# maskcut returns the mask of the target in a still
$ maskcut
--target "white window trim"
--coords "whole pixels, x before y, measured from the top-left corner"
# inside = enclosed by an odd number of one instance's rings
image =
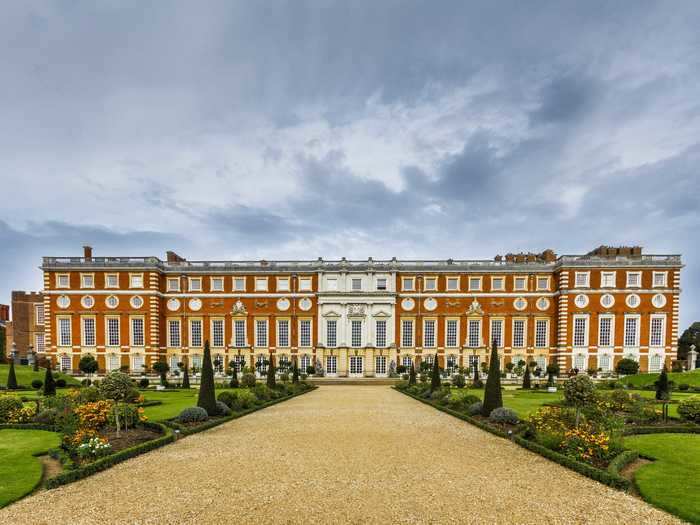
[[[132,289],[143,289],[145,285],[144,274],[145,273],[129,273],[129,288]],[[139,286],[134,286],[133,281],[134,276],[135,277],[140,277],[141,281],[141,285]]]
[[[626,288],[633,288],[637,289],[642,287],[642,272],[640,271],[627,271],[626,274]],[[638,284],[636,285],[630,285],[630,276],[633,275],[637,275],[638,277]]]
[[[654,271],[652,275],[652,288],[666,288],[668,284],[668,272],[666,271]],[[664,279],[663,284],[657,285],[656,282],[656,276],[659,275],[663,275]]]
[[[93,273],[80,273],[80,288],[83,289],[94,289],[95,287],[95,274]],[[86,285],[85,282],[85,278],[87,277],[91,278],[92,282],[92,285]]]
[[[257,292],[266,292],[269,290],[269,286],[268,279],[267,277],[255,277],[254,286],[254,291]],[[264,287],[260,288],[258,283],[264,283]]]
[[[276,291],[279,292],[287,292],[291,291],[291,281],[290,277],[277,277],[276,280]],[[285,283],[286,281],[286,288],[281,287],[281,283]]]
[[[180,278],[178,277],[169,277],[166,281],[166,291],[171,292],[179,292],[180,290]],[[171,283],[175,283],[175,287],[171,287]]]
[[[461,288],[461,280],[460,276],[447,276],[446,279],[446,291],[449,292],[459,292]],[[449,284],[450,282],[451,281],[456,281],[457,284],[455,288],[450,288]]]
[[[550,347],[550,336],[549,332],[550,328],[550,322],[549,318],[541,317],[536,317],[534,320],[534,339],[533,343],[535,348],[541,349]],[[544,346],[537,346],[537,326],[538,322],[545,322],[545,342]]]
[[[470,276],[469,275],[468,280],[469,291],[481,291],[483,288],[483,277],[479,276]],[[478,280],[478,287],[473,289],[472,284],[472,280]]]
[[[501,326],[501,331],[499,344],[497,345],[497,349],[503,349],[505,346],[505,328],[506,324],[505,322],[505,318],[501,317],[492,317],[489,321],[489,337],[488,348],[491,349],[493,342],[493,322],[499,322]]]
[[[650,316],[649,327],[649,337],[648,342],[650,348],[659,349],[665,348],[666,336],[666,314],[653,314]],[[661,344],[652,346],[652,327],[654,319],[662,319],[661,340]]]
[[[439,288],[439,280],[437,276],[433,275],[428,275],[430,276],[425,276],[423,280],[423,291],[426,292],[437,292]],[[434,287],[432,288],[428,288],[427,286],[427,282],[429,281],[434,282]]]
[[[254,328],[255,348],[268,348],[270,340],[269,325],[269,319],[265,318],[254,318]],[[258,322],[264,322],[266,327],[266,345],[260,345],[258,339]]]
[[[114,348],[112,349],[120,348],[121,342],[121,320],[120,316],[114,315],[106,315],[105,318],[105,323],[104,328],[105,332],[105,336],[104,340],[106,348]],[[117,320],[117,338],[118,340],[116,345],[110,345],[109,324],[110,320]]]
[[[574,273],[574,288],[590,288],[590,271],[577,271],[575,272]],[[579,275],[584,275],[585,277],[585,284],[578,284],[578,279]]]
[[[616,271],[602,271],[600,275],[600,288],[615,288],[616,286]],[[604,284],[604,276],[606,275],[612,275],[612,284],[608,285]]]
[[[45,315],[45,309],[44,304],[34,304],[34,325],[44,325],[46,316]],[[40,314],[41,311],[41,316]]]
[[[73,336],[72,331],[72,320],[71,316],[67,315],[60,315],[56,317],[56,340],[58,348],[71,348]],[[69,334],[68,334],[70,341],[68,345],[62,344],[61,331],[61,320],[65,320],[63,319],[68,319]]]
[[[436,317],[423,318],[423,328],[422,347],[427,348],[434,349],[438,347],[438,321]],[[434,327],[434,332],[433,336],[434,340],[432,345],[426,345],[426,331],[427,333],[426,327],[428,322],[432,322]]]
[[[624,349],[639,349],[640,343],[641,321],[641,316],[637,314],[624,314],[623,336],[622,343]],[[636,340],[635,344],[631,346],[626,345],[627,318],[637,318]]]
[[[411,318],[401,318],[400,321],[400,347],[405,348],[415,348],[416,341],[415,340],[415,323],[416,325],[415,319]],[[404,346],[404,321],[411,321],[411,345],[407,346]]]
[[[375,291],[389,291],[390,289],[389,282],[389,278],[384,276],[377,276],[375,280]],[[383,289],[379,287],[379,283],[380,281],[384,281],[385,285]]]
[[[218,349],[226,347],[226,332],[225,328],[226,324],[225,322],[225,318],[221,317],[211,317],[210,320],[210,331],[212,344],[212,348],[216,348]],[[222,326],[222,345],[218,346],[215,344],[214,333],[214,322],[221,322]]]
[[[415,291],[415,277],[408,277],[402,276],[401,279],[401,287],[402,291]],[[405,283],[408,279],[411,283],[410,287],[406,288]]]
[[[310,276],[300,276],[298,282],[299,291],[312,291],[313,287],[313,278]],[[308,280],[308,286],[306,286],[302,284],[305,280]]]
[[[598,348],[609,349],[613,349],[615,345],[615,316],[612,314],[600,314],[598,317],[598,335],[597,340]],[[601,319],[610,319],[610,341],[609,345],[601,345]]]
[[[578,349],[589,348],[589,337],[590,325],[589,327],[590,320],[588,315],[580,314],[572,316],[571,333],[571,340],[572,348]],[[580,319],[584,320],[584,339],[583,344],[579,345],[575,345],[575,329],[576,321]]]
[[[298,318],[298,330],[299,348],[313,348],[313,331],[314,327],[313,322],[313,318],[309,317],[305,318]],[[309,323],[309,345],[302,345],[301,330],[302,322],[306,321],[310,322]]]
[[[118,289],[119,287],[119,274],[117,273],[105,273],[104,280],[104,285],[105,289]],[[111,286],[107,283],[109,283],[109,278],[111,277],[115,277],[116,279],[116,284],[115,286]]]
[[[236,348],[243,348],[248,346],[247,329],[247,319],[243,318],[233,318],[232,321],[232,346]],[[243,322],[243,345],[238,345],[236,339],[236,322]]]
[[[205,338],[204,335],[204,324],[202,318],[197,317],[195,318],[188,318],[188,330],[189,348],[195,348],[199,349],[204,347]],[[192,326],[193,322],[200,322],[201,337],[201,341],[199,345],[195,345],[193,339],[193,333]]]
[[[167,348],[181,348],[182,344],[182,319],[177,319],[170,318],[166,320],[166,332]],[[176,346],[173,346],[171,338],[171,334],[170,325],[171,322],[177,322],[178,324],[179,339],[180,345]],[[133,340],[133,333],[132,338]]]
[[[445,342],[445,348],[459,348],[460,344],[460,331],[461,325],[459,317],[447,317],[444,324]],[[452,321],[456,322],[456,334],[455,345],[448,345],[448,340],[447,336],[448,332],[448,321]]]
[[[466,338],[466,346],[470,348],[477,348],[483,346],[483,324],[481,318],[473,319],[475,318],[467,318],[466,331],[467,331]],[[478,340],[476,346],[471,345],[471,325],[473,322],[477,322],[479,335]]]
[[[290,348],[292,345],[291,324],[291,320],[288,318],[276,318],[276,346],[280,348]],[[287,324],[287,345],[282,345],[280,341],[280,324],[286,322]]]
[[[81,346],[88,348],[97,348],[97,328],[96,317],[93,315],[84,315],[80,317],[81,329]],[[87,319],[91,319],[93,323],[94,333],[94,344],[90,344],[90,345],[86,343],[86,337],[85,322]]]
[[[513,278],[513,290],[516,291],[528,291],[528,277],[526,276],[518,275],[514,275]],[[518,287],[517,284],[519,280],[521,280],[525,282],[524,287]]]
[[[55,277],[55,287],[59,289],[70,289],[70,274],[68,273],[57,273]],[[60,285],[61,277],[66,277],[67,279],[67,284],[65,285]]]
[[[350,291],[354,292],[358,292],[363,291],[363,281],[362,277],[355,277],[351,276],[350,279]],[[354,283],[359,280],[360,285],[358,289],[354,289]]]
[[[146,327],[145,316],[139,315],[129,316],[129,338],[130,346],[140,348],[145,348],[146,344]],[[143,344],[139,345],[135,344],[134,340],[133,321],[135,319],[141,319],[143,326]],[[168,341],[169,339],[169,332],[168,334]],[[181,325],[180,330],[181,332]]]
[[[203,281],[201,277],[188,277],[188,292],[203,292]],[[196,282],[200,283],[198,289],[194,289],[196,288],[192,284]]]
[[[339,324],[337,319],[327,319],[324,325],[325,335],[326,346],[329,348],[338,348],[338,328]],[[331,322],[335,323],[335,342],[331,345],[329,341],[329,332],[328,327]]]
[[[504,291],[506,287],[506,280],[505,276],[499,275],[497,276],[491,276],[491,290],[494,291]],[[496,280],[500,280],[502,284],[502,286],[497,288],[495,287],[494,282]]]
[[[225,277],[221,276],[212,276],[214,277],[210,277],[210,291],[213,292],[224,292],[225,290]],[[221,287],[217,290],[214,286],[214,283],[218,281],[222,282],[221,283]]]
[[[549,276],[541,275],[537,275],[535,280],[536,290],[539,291],[547,291],[550,289],[551,285],[551,277]],[[546,285],[544,288],[540,287],[539,283],[540,279],[546,279]]]
[[[528,331],[528,327],[527,318],[521,317],[513,317],[511,325],[511,349],[523,350],[527,348],[528,336],[527,338]],[[523,346],[515,346],[515,331],[514,329],[516,321],[523,321]]]

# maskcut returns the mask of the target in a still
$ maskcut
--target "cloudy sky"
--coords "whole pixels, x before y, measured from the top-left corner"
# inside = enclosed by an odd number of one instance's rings
[[[641,244],[647,253],[683,253],[682,327],[700,318],[700,175],[700,1],[562,2],[363,1],[161,2],[3,2],[0,16],[0,302],[8,302],[10,289],[39,289],[41,255],[80,255],[82,244],[93,244],[96,255],[159,255],[171,248],[192,259],[352,257],[485,258],[510,251],[554,249],[558,253],[584,253],[601,244]]]

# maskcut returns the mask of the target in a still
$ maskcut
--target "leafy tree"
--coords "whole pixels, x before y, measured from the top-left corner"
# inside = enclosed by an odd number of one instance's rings
[[[162,357],[160,360],[155,362],[152,366],[153,370],[160,374],[160,384],[163,386],[167,386],[167,374],[170,368],[166,361]]]
[[[408,385],[411,386],[416,385],[416,372],[414,364],[412,362],[411,367],[409,373],[409,380]]]
[[[439,360],[437,355],[435,355],[433,361],[431,373],[431,380],[430,393],[440,388],[441,384],[439,364]]]
[[[183,370],[183,375],[182,388],[186,388],[188,389],[190,388],[189,369],[188,365],[184,363]]]
[[[99,385],[99,389],[104,397],[115,401],[114,408],[114,412],[117,431],[117,437],[120,433],[120,423],[119,414],[122,409],[122,405],[130,396],[134,388],[131,379],[127,374],[118,371],[114,371],[106,375]],[[128,421],[125,418],[125,421],[128,425]]]
[[[94,357],[94,356],[90,354],[86,354],[80,358],[78,369],[85,374],[90,375],[94,374],[98,369],[98,363]]]
[[[205,409],[210,416],[215,416],[218,412],[216,405],[214,375],[210,351],[209,341],[207,340],[205,343],[202,367],[201,372],[201,380],[197,406]]]
[[[236,363],[235,361],[231,361],[229,364],[229,369],[231,370],[231,374],[230,387],[233,388],[237,388],[239,387],[239,383],[237,370]]]
[[[299,369],[297,364],[295,360],[293,367],[292,378],[292,383],[295,384],[299,383]]]
[[[500,366],[496,342],[495,340],[492,345],[491,355],[489,365],[489,370],[486,383],[483,403],[482,406],[482,415],[488,417],[493,410],[503,406],[500,377]]]
[[[266,383],[269,388],[275,388],[276,385],[275,368],[274,362],[271,358],[267,370]]]
[[[586,405],[594,401],[595,397],[595,386],[592,380],[587,375],[576,375],[567,380],[564,384],[564,398],[566,403],[571,406],[575,407],[576,411],[576,427],[578,428],[580,420],[580,412]]]
[[[637,373],[639,369],[639,365],[637,361],[633,359],[629,358],[623,358],[617,363],[616,368],[617,373],[621,375],[633,375]]]
[[[700,351],[700,322],[694,322],[691,326],[686,329],[678,340],[678,344],[677,359],[680,361],[687,361],[691,345],[696,345],[696,351]]]
[[[551,387],[555,386],[555,376],[558,376],[560,369],[558,364],[554,363],[551,363],[546,367],[546,371],[548,376],[548,386]]]
[[[7,390],[14,390],[18,389],[18,385],[16,377],[15,366],[14,359],[10,359],[10,365],[8,378],[7,383]]]
[[[49,357],[46,368],[45,379],[44,377],[43,394],[45,396],[54,396],[56,393],[56,384],[52,372],[52,363]]]
[[[525,366],[524,374],[523,379],[522,388],[527,390],[531,389],[531,379],[530,368],[529,366]]]

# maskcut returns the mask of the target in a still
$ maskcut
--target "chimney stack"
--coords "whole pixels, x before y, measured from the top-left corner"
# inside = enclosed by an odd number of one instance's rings
[[[84,257],[87,261],[88,260],[92,259],[92,247],[88,245],[84,245],[86,246],[83,246],[84,253]]]

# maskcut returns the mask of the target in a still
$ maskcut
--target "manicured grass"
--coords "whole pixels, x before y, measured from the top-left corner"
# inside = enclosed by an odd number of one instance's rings
[[[700,370],[695,370],[690,372],[676,373],[668,373],[669,380],[674,382],[677,388],[681,384],[687,384],[690,386],[700,386]],[[650,374],[638,374],[624,377],[619,381],[634,387],[638,388],[648,385],[653,385],[660,375],[656,373]]]
[[[144,414],[152,421],[163,421],[178,416],[183,409],[190,407],[196,406],[198,397],[199,389],[192,388],[188,390],[166,391],[157,391],[153,390],[143,391],[144,397],[147,401],[157,400],[162,402],[162,404],[144,408]],[[218,396],[222,392],[230,389],[215,389],[215,395]]]
[[[15,365],[15,371],[18,384],[30,388],[32,380],[37,379],[43,381],[46,373],[45,369],[40,368],[38,372],[33,372],[33,367],[25,365]],[[9,373],[9,365],[5,364],[0,364],[0,385],[6,387]],[[78,385],[79,381],[72,377],[64,374],[58,373],[54,371],[53,373],[54,379],[65,378],[67,385]]]
[[[58,433],[36,430],[1,429],[0,434],[0,508],[20,498],[33,490],[41,480],[42,474],[42,466],[40,460],[35,457],[44,453],[60,444],[60,437]]]
[[[538,391],[508,390],[502,392],[504,406],[515,411],[521,419],[525,419],[544,404],[558,401],[562,399],[562,395],[561,391],[554,393],[549,393]],[[483,399],[484,390],[478,389],[453,389],[454,392],[463,392],[465,396],[466,394],[475,395]]]
[[[655,462],[642,466],[635,474],[635,481],[642,496],[647,501],[684,519],[694,523],[700,523],[700,467],[700,434],[650,434],[626,437],[624,441],[626,447],[655,458]]]

